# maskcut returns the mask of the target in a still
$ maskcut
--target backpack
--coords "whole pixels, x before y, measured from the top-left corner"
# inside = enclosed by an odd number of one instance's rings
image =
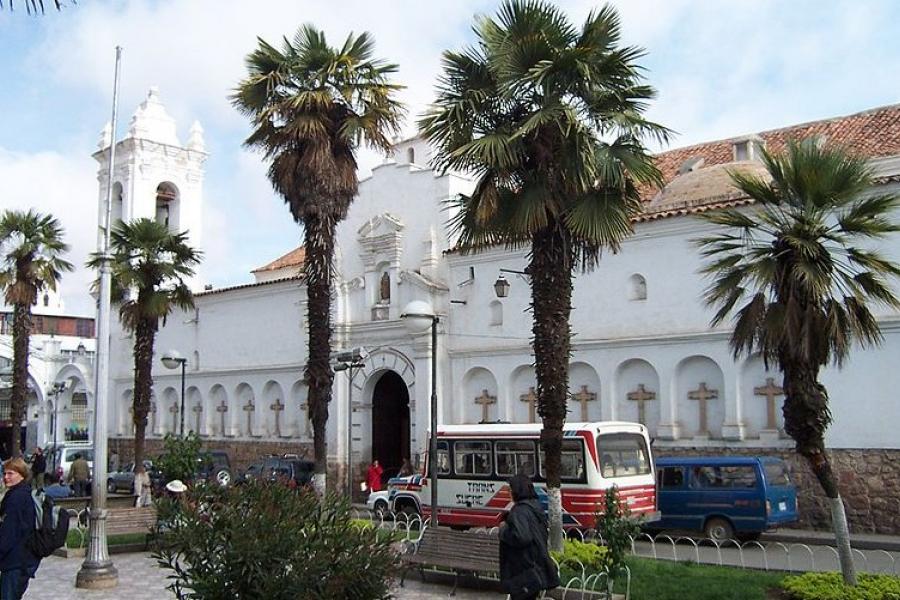
[[[53,499],[40,491],[32,491],[32,498],[35,508],[35,527],[26,542],[26,547],[36,558],[44,558],[51,555],[53,551],[61,547],[65,544],[69,528],[69,512],[54,505]]]

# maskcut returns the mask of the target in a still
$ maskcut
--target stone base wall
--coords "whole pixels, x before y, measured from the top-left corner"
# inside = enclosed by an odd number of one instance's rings
[[[829,454],[846,510],[851,532],[856,533],[900,534],[900,449],[830,449]],[[739,455],[776,456],[785,460],[790,468],[792,480],[797,489],[800,519],[796,527],[808,529],[831,530],[830,509],[823,491],[805,460],[791,450],[774,450],[770,448],[676,448],[654,446],[654,456],[721,455]]]

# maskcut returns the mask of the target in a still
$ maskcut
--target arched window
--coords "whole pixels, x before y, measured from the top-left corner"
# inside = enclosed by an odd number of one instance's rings
[[[645,278],[639,274],[634,274],[629,279],[629,300],[635,301],[646,300],[647,298],[647,286]]]
[[[497,300],[493,300],[489,305],[490,320],[489,324],[492,326],[498,326],[503,324],[503,310],[502,303]]]
[[[177,187],[173,184],[169,182],[163,182],[158,185],[156,192],[156,207],[155,218],[157,222],[166,225],[170,231],[179,231],[178,212],[178,207],[179,193]]]
[[[192,362],[193,370],[198,371],[200,368],[200,358],[199,351],[194,351],[193,354],[193,360]]]
[[[117,182],[113,185],[112,202],[110,221],[111,227],[115,227],[118,222],[124,220],[123,211],[123,192],[122,183]]]
[[[408,163],[413,164],[415,163],[415,148],[411,147],[407,149],[407,159]]]
[[[379,284],[379,296],[378,301],[383,304],[389,304],[391,299],[391,284],[389,272],[384,271],[381,276]]]
[[[49,295],[45,293],[42,300],[43,301],[43,305],[44,307],[48,307],[49,305]]]

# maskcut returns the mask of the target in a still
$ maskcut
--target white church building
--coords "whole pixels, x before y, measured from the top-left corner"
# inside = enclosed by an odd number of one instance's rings
[[[645,211],[618,255],[606,254],[594,272],[576,277],[573,300],[570,416],[575,420],[640,420],[649,426],[657,455],[680,453],[776,453],[791,458],[800,490],[804,524],[822,525],[828,513],[806,467],[792,457],[792,443],[782,432],[780,373],[766,369],[759,358],[732,359],[727,325],[710,328],[711,311],[702,303],[701,257],[692,241],[712,228],[694,214],[749,203],[730,184],[728,170],[761,171],[757,147],[780,151],[786,138],[816,136],[870,157],[885,190],[900,190],[900,106],[887,106],[862,113],[668,151],[656,157],[667,184],[645,197]],[[400,314],[413,299],[428,302],[440,317],[437,350],[438,420],[446,424],[494,421],[526,422],[535,419],[529,282],[520,273],[526,265],[526,252],[499,247],[466,256],[458,253],[447,227],[446,200],[473,186],[463,174],[439,175],[429,168],[430,149],[415,138],[397,143],[392,156],[360,183],[358,197],[338,231],[337,277],[334,286],[334,350],[364,347],[369,354],[350,382],[347,372],[336,373],[328,427],[330,482],[339,487],[344,480],[349,443],[356,480],[363,479],[364,466],[376,457],[389,469],[398,469],[403,458],[420,459],[427,445],[432,350],[429,335],[408,333]],[[185,428],[199,432],[209,448],[226,448],[239,468],[267,452],[311,452],[312,441],[302,374],[306,356],[306,294],[302,279],[302,246],[253,271],[253,279],[224,288],[204,290],[198,277],[195,311],[172,315],[156,337],[157,356],[172,348],[186,358]],[[828,436],[854,531],[900,532],[900,406],[890,390],[900,388],[900,313],[879,314],[885,339],[881,349],[855,352],[843,369],[823,372],[835,418]],[[200,125],[194,124],[184,145],[154,89],[134,115],[126,139],[118,142],[114,175],[114,215],[126,219],[147,216],[166,221],[173,230],[189,230],[191,243],[202,249],[203,164],[206,158]],[[121,458],[131,453],[132,337],[112,324],[110,446]],[[178,431],[180,416],[180,371],[168,370],[157,360],[154,364],[154,398],[148,431],[150,453],[165,433]],[[96,154],[101,196],[105,195],[107,131]],[[891,240],[888,254],[900,262],[900,237]]]

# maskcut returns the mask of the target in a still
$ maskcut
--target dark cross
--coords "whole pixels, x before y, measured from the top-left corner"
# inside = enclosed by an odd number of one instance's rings
[[[201,403],[198,402],[192,409],[196,416],[196,431],[199,435],[201,428],[201,414],[203,410]]]
[[[173,417],[173,427],[172,432],[177,434],[178,429],[177,425],[178,421],[178,415],[179,409],[177,401],[170,406],[169,411]]]
[[[581,407],[581,421],[586,422],[589,420],[588,415],[588,409],[587,402],[595,401],[597,397],[597,394],[589,391],[587,385],[582,385],[579,393],[574,395],[573,399],[580,403]]]
[[[628,393],[627,396],[628,400],[638,402],[638,421],[643,424],[646,424],[646,407],[645,403],[648,401],[655,400],[656,396],[655,392],[649,391],[646,390],[644,384],[638,384],[636,391]]]
[[[252,414],[255,410],[255,406],[252,399],[248,399],[248,403],[242,407],[247,414],[247,435],[250,436],[252,435]]]
[[[529,423],[535,423],[535,410],[537,399],[534,387],[529,387],[528,393],[520,396],[520,401],[528,403]]]
[[[699,401],[699,426],[698,435],[708,435],[707,408],[707,400],[718,399],[718,390],[714,390],[707,389],[705,382],[700,382],[698,389],[693,391],[688,391],[688,398]]]
[[[489,395],[488,390],[484,388],[482,395],[475,398],[474,402],[477,404],[482,406],[482,422],[488,422],[489,413],[489,406],[496,403],[496,396]]]
[[[766,385],[761,387],[754,387],[754,394],[758,396],[765,396],[767,404],[767,424],[766,429],[773,430],[777,429],[775,408],[775,403],[776,397],[785,395],[783,388],[776,386],[774,382],[774,378],[770,377],[766,379]]]
[[[310,438],[311,434],[311,420],[309,410],[309,406],[308,401],[304,403],[300,404],[300,409],[304,411],[305,431],[305,435]]]
[[[280,401],[277,397],[275,403],[271,404],[270,409],[275,412],[275,436],[281,436],[280,427],[280,412],[284,410],[285,406]]]
[[[216,407],[216,411],[220,413],[221,421],[221,435],[225,436],[226,422],[226,413],[228,409],[227,403],[223,399],[220,405]]]

